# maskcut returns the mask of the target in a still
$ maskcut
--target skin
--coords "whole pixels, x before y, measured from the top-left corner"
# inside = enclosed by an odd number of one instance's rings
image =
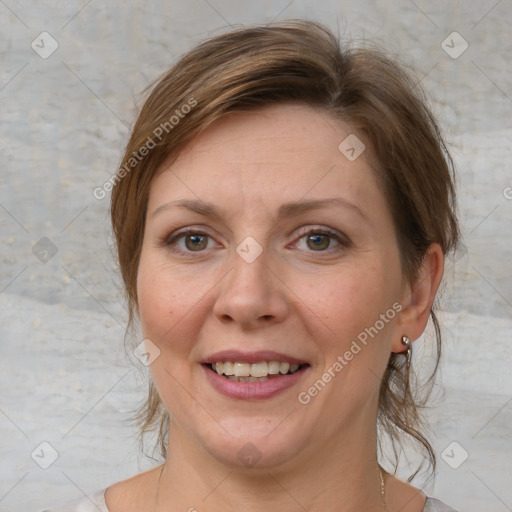
[[[301,104],[282,104],[230,115],[216,122],[190,143],[174,163],[165,165],[151,186],[137,286],[139,312],[143,333],[161,352],[150,368],[156,386],[171,417],[168,458],[163,466],[109,487],[105,498],[111,512],[138,510],[261,511],[381,510],[380,481],[377,468],[375,430],[379,385],[391,352],[403,352],[402,334],[416,340],[424,330],[443,271],[443,253],[436,243],[429,248],[417,283],[408,283],[403,279],[393,222],[384,196],[364,153],[352,163],[337,148],[352,130],[324,113]],[[255,401],[236,400],[219,394],[209,383],[200,362],[211,353],[230,348],[277,351],[308,361],[310,368],[296,385],[270,399]],[[297,401],[298,393],[306,390],[348,350],[354,338],[398,302],[403,309],[305,406]],[[390,475],[386,475],[387,511],[420,512],[426,499],[422,492]],[[277,212],[282,203],[340,197],[353,206],[329,205],[277,220]],[[162,205],[182,198],[213,203],[221,212],[219,217],[210,217],[182,208]],[[249,264],[235,250],[247,236],[256,239],[263,253]],[[236,454],[247,442],[255,446],[262,457],[255,466],[248,469]],[[207,236],[196,252],[190,236],[166,245],[173,233],[188,227]],[[341,237],[323,237],[320,251],[301,229],[320,232],[329,227]]]

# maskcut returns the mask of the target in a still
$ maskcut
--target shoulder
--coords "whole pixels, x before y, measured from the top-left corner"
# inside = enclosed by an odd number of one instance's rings
[[[161,465],[127,479],[111,485],[105,492],[105,501],[108,506],[107,512],[128,512],[135,511],[140,512],[146,510],[148,504],[155,500],[155,494],[162,467]]]
[[[438,500],[434,498],[427,498],[422,512],[458,512],[452,508]]]
[[[437,499],[428,497],[419,489],[403,481],[391,474],[387,474],[386,478],[387,492],[387,503],[390,510],[399,510],[402,512],[457,512],[456,510],[448,506]]]
[[[108,487],[83,498],[62,506],[43,510],[42,512],[128,512],[133,510],[139,512],[145,510],[147,506],[154,498],[154,491],[161,469],[161,465],[148,471],[141,473],[130,478],[116,483]]]
[[[43,512],[99,512],[97,511],[105,512],[109,512],[105,500],[105,495],[106,489],[103,489],[81,499],[72,502],[66,505],[44,510]]]

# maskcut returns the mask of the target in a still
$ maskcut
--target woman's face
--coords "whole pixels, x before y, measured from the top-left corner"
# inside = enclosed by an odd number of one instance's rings
[[[391,343],[402,335],[399,314],[405,294],[393,222],[384,197],[363,152],[356,160],[350,137],[339,150],[339,145],[353,132],[324,113],[303,105],[289,104],[232,114],[214,123],[154,179],[151,187],[137,286],[139,312],[144,336],[161,351],[150,367],[160,395],[173,420],[170,432],[222,461],[237,465],[283,466],[341,450],[374,449],[374,433],[380,381],[392,349]]]

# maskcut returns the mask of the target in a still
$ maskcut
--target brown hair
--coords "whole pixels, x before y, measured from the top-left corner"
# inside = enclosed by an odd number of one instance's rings
[[[184,55],[153,87],[134,126],[112,193],[111,216],[122,276],[126,290],[130,327],[137,311],[136,280],[143,236],[150,183],[166,159],[177,156],[182,147],[214,121],[229,112],[276,103],[301,102],[322,110],[352,127],[368,146],[393,217],[398,240],[404,278],[413,283],[429,244],[439,243],[445,253],[456,246],[459,236],[455,207],[453,165],[437,124],[427,106],[424,95],[419,86],[397,62],[377,49],[341,47],[338,39],[325,27],[312,21],[292,20],[282,23],[238,29],[205,41]],[[441,352],[441,334],[437,319],[432,309],[431,316],[435,330],[437,351],[434,369],[421,393],[406,371],[403,354],[391,354],[381,385],[378,412],[378,426],[390,437],[395,457],[395,471],[398,464],[397,446],[401,447],[404,433],[420,443],[427,455],[431,470],[435,470],[435,456],[432,448],[422,432],[423,426],[419,409],[424,406],[431,391]],[[161,455],[166,457],[169,416],[162,404],[154,384],[150,382],[148,399],[139,411],[141,436],[157,428]]]

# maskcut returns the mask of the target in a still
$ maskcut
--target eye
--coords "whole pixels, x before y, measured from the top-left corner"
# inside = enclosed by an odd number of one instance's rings
[[[299,234],[300,238],[298,239],[297,244],[302,244],[301,250],[310,250],[316,252],[329,252],[332,250],[338,250],[349,245],[348,240],[342,235],[332,230],[325,228],[319,228],[307,229],[300,230]]]
[[[173,234],[165,240],[164,245],[172,251],[177,253],[200,252],[208,248],[209,243],[211,239],[209,235],[203,232],[193,230],[190,228],[184,231]]]
[[[208,245],[208,238],[207,240],[208,235],[199,233],[192,233],[185,235],[184,239],[185,241],[185,245],[187,249],[194,251],[199,251],[206,248]]]

